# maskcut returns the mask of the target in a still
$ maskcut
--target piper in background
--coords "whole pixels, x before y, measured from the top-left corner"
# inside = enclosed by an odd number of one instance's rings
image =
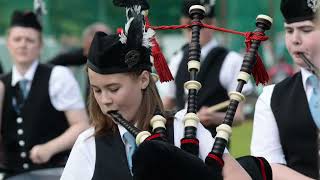
[[[48,66],[39,63],[40,53],[42,46],[42,28],[36,16],[33,12],[29,12],[15,11],[12,16],[10,27],[8,32],[7,45],[14,64],[11,72],[1,77],[0,83],[4,85],[4,99],[2,102],[1,130],[2,144],[4,148],[4,161],[2,164],[8,180],[57,180],[61,175],[62,169],[68,157],[69,152],[79,134],[88,127],[88,118],[78,84],[69,70],[60,66]]]

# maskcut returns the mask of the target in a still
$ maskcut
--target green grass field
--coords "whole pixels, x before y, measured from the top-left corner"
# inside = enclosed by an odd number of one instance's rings
[[[252,130],[252,120],[247,120],[247,121],[238,127],[233,127],[233,133],[231,138],[231,142],[230,149],[232,155],[236,158],[242,156],[251,154],[250,153],[250,145]]]

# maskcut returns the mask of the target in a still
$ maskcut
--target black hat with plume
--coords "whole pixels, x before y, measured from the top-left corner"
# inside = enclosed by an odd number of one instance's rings
[[[108,35],[102,32],[97,32],[93,40],[89,51],[88,60],[87,64],[89,68],[98,73],[103,74],[121,73],[126,72],[142,70],[146,70],[151,71],[152,64],[150,60],[151,50],[151,42],[150,40],[154,33],[151,29],[147,31],[145,29],[144,22],[144,18],[141,12],[141,6],[133,6],[131,11],[127,17],[128,21],[125,26],[125,31],[120,34]],[[122,6],[126,5],[119,1],[118,4]]]
[[[42,31],[42,27],[37,18],[36,14],[31,11],[24,11],[26,12],[15,10],[17,11],[14,11],[11,17],[10,27],[14,27],[19,26],[21,27],[32,28],[40,32]]]
[[[316,17],[316,13],[318,10],[320,6],[320,4],[319,0],[281,0],[281,6],[280,8],[286,23],[291,23],[303,21],[308,20],[312,20]]]

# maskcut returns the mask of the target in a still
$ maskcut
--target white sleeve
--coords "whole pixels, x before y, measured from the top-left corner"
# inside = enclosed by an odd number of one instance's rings
[[[232,51],[228,53],[223,63],[220,71],[220,75],[219,80],[221,84],[228,92],[233,91],[235,91],[238,84],[237,78],[240,72],[241,66],[243,61],[243,57],[240,54],[233,51]],[[250,94],[253,90],[253,85],[251,81],[247,81],[249,82],[245,85],[244,86],[242,92],[246,95]]]
[[[252,137],[251,144],[251,154],[254,156],[261,156],[267,159],[271,163],[275,163],[286,164],[286,162],[280,141],[278,128],[276,122],[276,121],[270,106],[271,98],[273,91],[274,85],[271,85],[264,88],[262,93],[259,97],[256,104],[254,117]]]
[[[85,107],[83,99],[81,95],[80,88],[77,82],[72,73],[68,68],[61,66],[55,66],[52,71],[49,82],[49,93],[51,101],[51,102],[56,109],[60,111],[75,110],[80,109],[84,109]]]
[[[166,97],[168,98],[175,99],[176,90],[176,86],[174,81],[170,81],[168,82],[164,82],[162,83],[158,82],[156,83],[159,93],[161,97],[162,98]]]
[[[94,173],[96,153],[95,155],[95,141],[93,136],[92,136],[94,129],[90,128],[79,135],[79,136],[73,147],[68,159],[67,163],[65,167],[60,180],[91,180]]]
[[[197,137],[199,141],[199,157],[204,161],[207,156],[209,152],[211,152],[214,142],[215,139],[212,136],[210,132],[206,129],[204,127],[201,123],[198,123],[197,132]],[[175,146],[180,147],[181,144],[180,141],[183,138],[184,134],[184,128],[183,119],[186,112],[186,109],[184,109],[176,113],[175,117],[174,126],[174,140]],[[225,153],[229,153],[227,149],[223,152]]]
[[[157,86],[160,94],[162,98],[165,97],[166,97],[170,98],[175,99],[176,87],[175,81],[174,80],[172,81],[161,83],[157,83]],[[177,74],[178,69],[183,57],[183,52],[180,50],[176,55],[172,57],[169,64],[169,68],[173,77],[175,78]]]

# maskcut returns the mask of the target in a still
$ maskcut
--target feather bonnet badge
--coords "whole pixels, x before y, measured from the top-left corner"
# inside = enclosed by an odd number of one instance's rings
[[[120,33],[120,41],[128,47],[128,49],[132,49],[132,51],[128,52],[126,56],[126,62],[128,66],[132,66],[139,61],[140,54],[136,51],[133,50],[138,48],[136,47],[142,46],[150,50],[151,50],[152,59],[154,64],[153,64],[158,74],[157,78],[159,78],[161,82],[165,82],[173,80],[173,77],[168,66],[164,56],[158,43],[155,37],[155,31],[150,28],[145,27],[150,24],[147,17],[148,11],[150,7],[146,0],[113,0],[114,6],[125,7],[126,11],[127,22],[125,26],[125,31]]]
[[[120,39],[121,43],[125,45],[127,50],[125,57],[125,61],[128,67],[132,67],[138,63],[141,58],[141,53],[139,50],[146,48],[150,50],[152,46],[151,38],[155,35],[155,32],[151,29],[146,30],[144,17],[144,13],[149,7],[146,1],[130,0],[126,1],[122,0],[114,0],[113,2],[116,6],[125,7],[126,11],[127,22],[125,26],[125,30],[120,33]]]
[[[150,60],[152,42],[150,41],[154,34],[154,30],[146,30],[145,25],[144,17],[141,10],[148,6],[142,6],[133,2],[137,1],[127,1],[131,3],[126,7],[127,17],[127,21],[124,32],[117,34],[107,34],[103,32],[97,32],[94,37],[89,50],[87,64],[90,69],[98,73],[103,74],[108,74],[130,72],[144,70],[151,72],[152,68],[152,64]],[[115,4],[119,6],[124,6],[125,5],[124,1],[114,1]]]

